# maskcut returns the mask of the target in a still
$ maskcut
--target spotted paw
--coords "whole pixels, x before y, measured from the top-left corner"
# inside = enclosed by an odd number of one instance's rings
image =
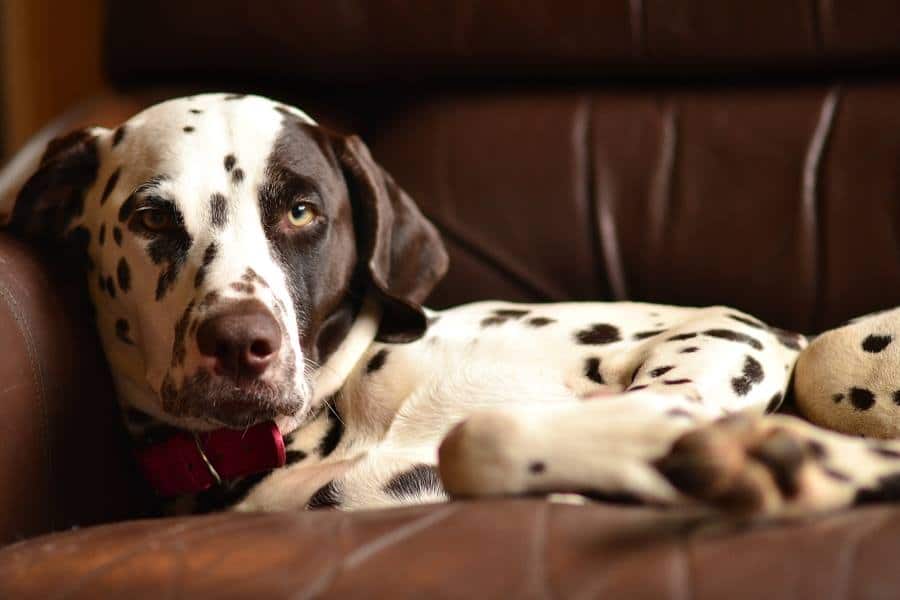
[[[811,426],[791,417],[767,417],[731,416],[685,434],[674,443],[669,453],[655,462],[655,467],[684,495],[729,512],[744,514],[788,515],[815,512],[844,506],[852,502],[852,488],[846,475],[836,472],[825,464],[825,446],[808,435]]]

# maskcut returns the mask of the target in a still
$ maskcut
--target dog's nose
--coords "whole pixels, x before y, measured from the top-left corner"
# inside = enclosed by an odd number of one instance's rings
[[[216,373],[237,379],[246,378],[257,378],[262,375],[277,355],[281,342],[281,332],[277,322],[266,307],[258,300],[244,300],[234,304],[225,310],[204,320],[197,330],[197,342],[200,353],[215,360],[214,368]]]

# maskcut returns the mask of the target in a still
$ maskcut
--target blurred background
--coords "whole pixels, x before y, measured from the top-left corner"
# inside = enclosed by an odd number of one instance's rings
[[[0,121],[0,156],[6,158],[12,150],[18,148],[38,129],[74,103],[100,91],[104,81],[101,65],[102,24],[103,0],[80,0],[76,2],[49,0],[1,0],[0,5],[0,59],[0,98],[2,102]]]

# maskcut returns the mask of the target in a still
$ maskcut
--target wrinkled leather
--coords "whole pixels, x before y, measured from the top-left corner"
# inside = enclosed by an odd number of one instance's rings
[[[650,599],[853,598],[893,598],[900,583],[900,572],[888,564],[900,549],[900,513],[888,508],[870,508],[802,523],[755,527],[718,523],[646,509],[549,504],[538,500],[509,500],[451,504],[357,513],[319,512],[260,514],[230,514],[174,519],[134,521],[37,538],[0,549],[0,590],[9,597],[70,599],[108,597],[323,598],[646,598]]]
[[[439,226],[451,252],[451,271],[428,303],[439,307],[490,297],[514,300],[629,299],[700,305],[726,302],[783,327],[812,333],[864,312],[900,304],[900,202],[900,84],[900,6],[890,0],[785,1],[681,0],[431,2],[385,1],[240,3],[233,1],[180,3],[144,0],[108,3],[107,61],[113,84],[140,83],[140,89],[104,95],[59,119],[57,130],[90,124],[112,126],[159,98],[210,88],[267,93],[300,105],[329,126],[361,132],[378,158]],[[350,514],[324,512],[129,520],[152,512],[151,498],[138,478],[120,427],[88,311],[53,255],[42,255],[0,235],[0,544],[78,525],[81,530],[46,535],[0,548],[0,597],[192,596],[311,596],[744,598],[891,597],[900,584],[890,558],[898,552],[898,507],[855,510],[808,522],[746,528],[720,519],[596,504],[583,507],[550,505],[538,500],[490,501]]]

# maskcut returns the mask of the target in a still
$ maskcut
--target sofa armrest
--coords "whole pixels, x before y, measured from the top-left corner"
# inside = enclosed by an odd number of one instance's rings
[[[43,258],[34,250],[6,234],[0,234],[0,544],[44,532],[133,516],[147,509],[149,496],[136,476],[126,438],[119,421],[110,379],[81,287],[81,276],[62,272],[56,261]]]

